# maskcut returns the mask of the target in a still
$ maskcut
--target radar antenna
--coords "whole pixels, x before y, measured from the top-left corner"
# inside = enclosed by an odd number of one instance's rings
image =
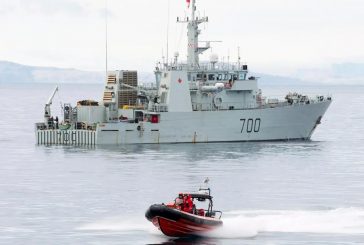
[[[210,180],[207,176],[205,179],[206,180],[204,180],[202,185],[199,189],[199,193],[206,194],[210,195],[211,191],[208,184]]]
[[[206,177],[203,183],[207,185],[210,180],[208,177]]]

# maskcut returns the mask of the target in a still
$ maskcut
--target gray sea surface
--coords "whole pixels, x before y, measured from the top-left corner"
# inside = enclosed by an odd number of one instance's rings
[[[333,95],[333,102],[310,141],[276,142],[151,145],[140,145],[100,147],[35,146],[34,123],[42,120],[44,105],[54,88],[53,84],[0,84],[0,244],[212,244],[364,244],[364,87],[326,86],[293,88],[281,87],[262,88],[266,95],[283,97],[287,92],[294,90],[311,94],[320,93]],[[171,239],[164,236],[144,218],[144,213],[150,204],[171,201],[180,191],[196,191],[207,175],[210,179],[215,208],[223,211],[224,226],[203,238],[196,240]],[[52,108],[54,113],[60,113],[60,102],[73,102],[83,99],[101,99],[103,85],[60,85],[60,92],[56,95]]]

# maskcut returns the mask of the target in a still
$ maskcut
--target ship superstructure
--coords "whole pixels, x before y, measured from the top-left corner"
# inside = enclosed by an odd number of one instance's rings
[[[207,17],[196,17],[196,0],[190,0],[191,15],[183,20],[177,19],[178,22],[187,23],[188,34],[187,53],[187,63],[179,62],[179,53],[175,54],[173,62],[169,63],[158,64],[155,69],[156,87],[146,87],[138,86],[137,71],[108,71],[102,102],[80,101],[75,108],[68,104],[63,107],[64,114],[63,121],[58,124],[50,114],[51,99],[46,105],[44,122],[36,124],[36,139],[38,144],[67,144],[80,145],[113,144],[166,143],[230,142],[239,141],[252,141],[309,139],[332,101],[330,97],[318,96],[311,98],[295,93],[288,94],[283,100],[264,98],[258,86],[257,78],[249,75],[248,66],[240,63],[240,57],[236,64],[219,62],[217,55],[211,55],[209,62],[200,62],[199,55],[210,48],[210,42],[199,42],[200,31],[198,25],[208,21]]]

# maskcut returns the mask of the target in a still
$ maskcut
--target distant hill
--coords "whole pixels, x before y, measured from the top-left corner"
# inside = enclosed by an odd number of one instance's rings
[[[347,63],[339,63],[333,64],[325,68],[317,68],[301,69],[296,72],[295,76],[300,77],[306,80],[314,81],[317,83],[338,84],[343,85],[364,85],[364,63],[355,63],[349,62]]]
[[[291,85],[289,86],[305,85],[303,84],[307,85],[312,84],[312,83],[295,78],[282,76],[273,75],[260,73],[256,73],[252,72],[252,75],[259,78],[259,84],[263,86],[272,86],[276,85],[282,86]]]
[[[45,67],[24,65],[12,62],[4,61],[0,61],[0,83],[103,83],[105,79],[104,72],[90,71],[83,71],[70,68],[65,68]],[[259,81],[261,85],[300,85],[306,82],[294,78],[257,73],[252,72],[251,75],[254,76],[259,77]],[[153,72],[142,72],[138,71],[138,80],[142,83],[152,83],[155,81]]]
[[[87,71],[83,71],[70,68],[41,67],[24,65],[6,61],[0,61],[0,83],[102,83],[104,80],[104,74],[101,72]]]

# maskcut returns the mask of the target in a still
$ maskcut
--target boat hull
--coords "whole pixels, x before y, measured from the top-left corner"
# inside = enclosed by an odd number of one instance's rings
[[[200,216],[191,214],[178,210],[166,207],[165,205],[155,204],[150,207],[147,211],[145,215],[148,220],[152,222],[155,226],[161,230],[161,232],[167,236],[174,237],[179,237],[200,236],[207,232],[217,228],[223,224],[221,220],[213,218],[205,217]]]

